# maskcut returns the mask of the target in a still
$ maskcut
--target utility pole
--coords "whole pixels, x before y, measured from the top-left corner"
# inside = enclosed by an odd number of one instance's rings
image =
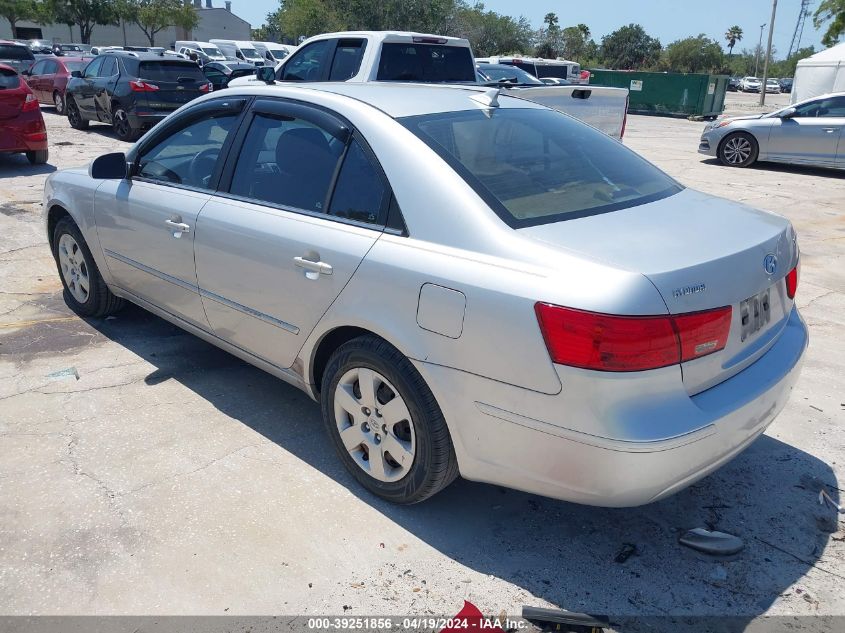
[[[758,75],[759,58],[762,47],[763,30],[766,25],[765,23],[760,26],[760,36],[757,49],[756,50],[755,65],[755,69],[754,76],[757,77]]]
[[[764,67],[762,81],[761,85],[760,106],[765,106],[766,84],[768,76],[768,63],[771,55],[773,32],[777,6],[777,0],[773,0],[772,11],[769,28],[766,56],[764,60]]]

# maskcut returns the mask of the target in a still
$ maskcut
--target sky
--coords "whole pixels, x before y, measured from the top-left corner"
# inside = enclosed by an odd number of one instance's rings
[[[632,22],[641,24],[649,34],[659,39],[664,46],[677,39],[702,33],[724,44],[724,33],[732,25],[737,24],[744,30],[744,37],[734,50],[753,49],[759,41],[761,24],[770,22],[772,0],[507,0],[486,0],[484,4],[487,9],[516,17],[523,15],[538,29],[546,13],[555,11],[562,27],[583,23],[588,25],[597,42],[605,35],[619,27]],[[773,39],[778,58],[785,56],[791,42],[801,4],[800,0],[779,0]],[[279,0],[233,0],[232,11],[256,27],[264,23],[267,13],[278,8]],[[814,30],[811,16],[805,23],[801,46],[815,45],[817,50],[824,48],[820,43],[822,32]],[[763,32],[763,47],[768,36],[768,26]]]

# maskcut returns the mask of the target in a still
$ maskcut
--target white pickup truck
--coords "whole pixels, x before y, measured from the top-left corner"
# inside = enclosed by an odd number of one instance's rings
[[[341,81],[355,82],[388,81],[450,83],[488,83],[477,67],[467,39],[425,34],[381,31],[359,31],[322,34],[306,40],[289,56],[276,66],[276,81],[292,82]],[[504,81],[495,84],[516,96],[542,104],[573,116],[619,140],[624,133],[629,91],[621,88],[575,85],[526,85]],[[249,76],[233,80],[230,85],[246,85],[260,81],[257,77]]]

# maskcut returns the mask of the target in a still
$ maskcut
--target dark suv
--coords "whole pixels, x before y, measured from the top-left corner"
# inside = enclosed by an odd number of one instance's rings
[[[75,71],[67,86],[66,93],[67,114],[71,126],[76,129],[86,129],[91,121],[111,124],[117,136],[123,141],[134,141],[147,129],[187,102],[212,90],[212,85],[195,62],[169,58],[153,53],[118,51],[108,51],[92,60],[83,71]]]

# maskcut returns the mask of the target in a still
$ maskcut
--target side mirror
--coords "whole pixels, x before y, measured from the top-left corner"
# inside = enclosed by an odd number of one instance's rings
[[[790,107],[780,113],[780,118],[785,119],[790,119],[794,117],[797,113],[796,108]]]
[[[90,178],[98,179],[123,179],[127,177],[129,171],[125,154],[121,152],[116,152],[102,155],[95,159],[91,164],[89,171]]]
[[[27,69],[28,70],[23,70],[20,74],[24,76],[31,76],[31,70]]]
[[[275,83],[275,69],[271,66],[264,66],[260,67],[257,67],[255,72],[257,79],[269,85]]]
[[[82,72],[78,70],[75,70],[71,72],[71,77],[78,78],[82,78]]]

